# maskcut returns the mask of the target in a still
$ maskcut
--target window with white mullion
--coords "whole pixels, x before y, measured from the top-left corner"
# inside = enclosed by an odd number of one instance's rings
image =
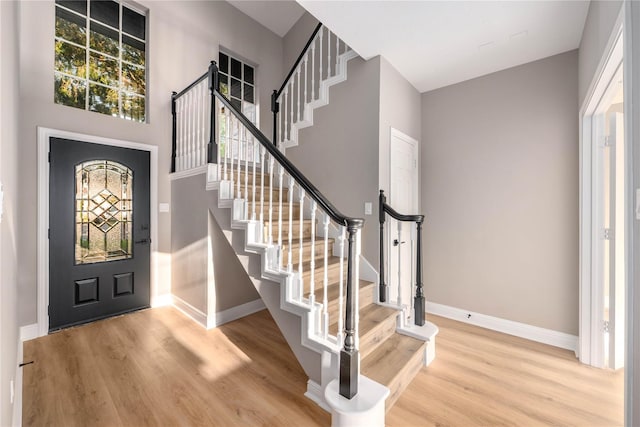
[[[82,108],[128,119],[144,122],[146,114],[146,18],[139,8],[128,2],[120,1],[103,1],[91,0],[71,2],[62,0],[56,0],[56,31],[55,102],[73,107]]]

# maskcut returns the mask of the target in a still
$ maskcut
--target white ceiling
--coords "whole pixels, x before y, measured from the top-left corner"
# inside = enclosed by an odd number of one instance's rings
[[[255,20],[281,37],[283,37],[306,11],[294,0],[227,0],[227,2]]]
[[[381,54],[409,81],[421,92],[431,90],[574,49],[579,45],[590,1],[388,1],[353,1],[297,0],[301,5],[335,32],[357,52],[366,59]],[[282,37],[303,13],[303,9],[291,1],[248,1],[228,0],[236,7]]]

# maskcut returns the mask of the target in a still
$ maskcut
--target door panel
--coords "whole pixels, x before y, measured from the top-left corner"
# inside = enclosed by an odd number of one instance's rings
[[[417,142],[392,130],[390,144],[390,184],[389,203],[394,209],[403,214],[415,214],[419,211],[417,192],[418,179],[417,172]],[[401,222],[389,218],[389,268],[390,300],[400,302],[408,307],[412,305],[412,290],[415,283],[414,263],[415,253],[413,238],[415,223]],[[400,284],[401,291],[398,290]]]
[[[49,329],[53,330],[149,306],[150,296],[149,153],[144,151],[52,138],[50,142],[50,240]]]

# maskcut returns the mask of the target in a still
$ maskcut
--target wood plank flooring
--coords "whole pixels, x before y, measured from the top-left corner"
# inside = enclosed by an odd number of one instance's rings
[[[171,307],[138,312],[70,329],[25,343],[23,360],[35,362],[24,367],[23,394],[23,426],[330,426],[330,416],[303,395],[307,379],[270,315],[263,311],[207,332]],[[424,367],[386,416],[388,427],[424,426],[536,425],[615,426],[623,424],[623,374],[590,368],[580,364],[570,352],[436,317],[429,316],[441,328],[437,340],[437,358],[429,368]]]

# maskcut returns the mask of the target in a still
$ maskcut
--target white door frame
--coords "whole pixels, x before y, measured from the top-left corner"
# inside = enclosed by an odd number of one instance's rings
[[[599,218],[594,218],[592,213],[597,211],[597,195],[602,193],[602,184],[596,163],[599,157],[598,153],[600,142],[593,139],[593,127],[598,125],[596,111],[600,102],[619,67],[623,57],[622,25],[625,12],[621,11],[615,25],[593,81],[590,86],[580,111],[579,175],[580,181],[579,197],[580,213],[579,274],[579,342],[577,355],[582,362],[590,365],[601,366],[604,348],[597,343],[602,342],[602,314],[598,315],[603,309],[603,289],[598,280],[600,269],[597,259],[599,235],[602,231],[599,225]],[[625,99],[625,108],[628,101]]]
[[[37,127],[37,134],[38,145],[37,152],[38,173],[37,194],[37,314],[38,336],[48,335],[49,325],[48,307],[49,303],[49,244],[48,240],[49,218],[49,185],[50,171],[48,158],[49,148],[49,142],[51,137],[68,139],[85,142],[146,151],[150,152],[150,216],[151,238],[150,293],[150,305],[155,306],[158,299],[158,276],[157,272],[158,264],[158,226],[158,216],[157,212],[158,188],[157,178],[158,168],[158,146],[95,136],[42,127]]]
[[[421,207],[420,198],[420,169],[419,165],[420,159],[420,146],[419,141],[404,133],[390,126],[388,159],[389,171],[387,187],[388,189],[387,200],[391,207],[394,208],[391,198],[393,196],[391,192],[392,186],[392,176],[394,172],[391,153],[393,152],[393,143],[395,137],[413,145],[416,164],[414,179],[415,179],[414,198],[417,212],[399,212],[403,214],[418,214]],[[387,226],[386,240],[385,242],[386,252],[385,269],[388,273],[388,285],[389,287],[392,279],[391,274],[391,259],[393,248],[392,243],[394,234],[397,230]],[[412,248],[411,255],[411,262],[410,283],[413,288],[413,279],[415,271],[415,263],[414,256],[415,252]],[[411,233],[412,238],[411,247],[413,248],[416,232],[412,226]],[[412,298],[410,301],[403,301],[403,305],[411,309],[413,302]],[[413,290],[411,287],[411,293],[413,296]]]

